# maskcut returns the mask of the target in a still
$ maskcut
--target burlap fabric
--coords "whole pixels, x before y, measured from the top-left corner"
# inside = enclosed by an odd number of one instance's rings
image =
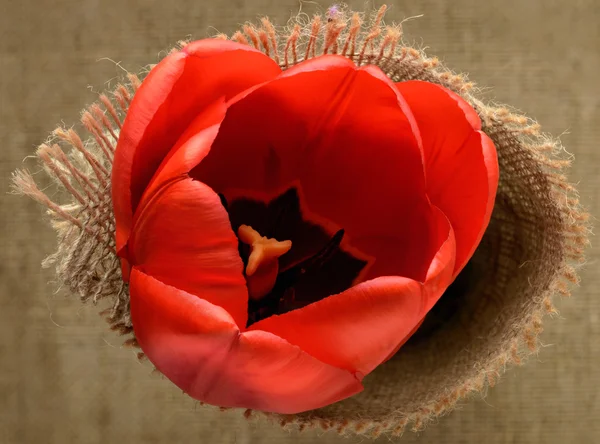
[[[350,13],[317,19],[290,28],[288,33],[276,32],[267,20],[257,27],[248,26],[231,38],[259,47],[285,65],[326,52],[338,52],[353,58],[356,62],[378,64],[393,80],[420,79],[442,84],[460,94],[473,104],[482,117],[484,128],[498,147],[501,175],[499,192],[492,221],[480,248],[448,296],[444,297],[419,333],[396,356],[367,379],[364,393],[325,409],[291,417],[267,416],[282,423],[325,428],[374,436],[385,433],[401,434],[407,424],[418,429],[431,419],[451,408],[457,400],[472,391],[481,392],[494,383],[506,365],[520,362],[523,355],[535,350],[543,313],[554,312],[551,297],[554,292],[567,294],[567,281],[575,282],[577,278],[572,265],[578,263],[587,238],[586,216],[580,211],[575,192],[560,171],[568,162],[560,156],[561,148],[557,141],[540,133],[535,123],[502,107],[489,106],[479,101],[477,89],[462,76],[453,74],[418,50],[400,43],[400,28],[383,28],[380,24],[381,12],[370,20]],[[68,201],[47,198],[26,173],[15,176],[18,188],[48,206],[60,237],[59,250],[46,263],[56,267],[59,279],[86,300],[109,301],[107,314],[113,327],[125,334],[132,335],[127,310],[127,290],[120,280],[112,242],[113,227],[109,195],[110,161],[123,115],[139,81],[137,76],[129,76],[130,85],[117,87],[114,94],[100,96],[100,104],[92,106],[83,116],[82,123],[89,134],[80,137],[72,130],[57,130],[54,139],[40,147],[38,155],[47,171],[68,194]],[[265,415],[247,411],[248,417]],[[136,345],[131,337],[126,343]]]

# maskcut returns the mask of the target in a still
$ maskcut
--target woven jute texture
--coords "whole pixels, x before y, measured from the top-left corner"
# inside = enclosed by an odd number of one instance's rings
[[[582,262],[589,231],[588,216],[581,209],[576,191],[563,174],[570,160],[557,139],[543,133],[535,122],[506,107],[489,104],[480,99],[482,91],[463,75],[454,73],[416,47],[403,43],[401,26],[383,26],[385,7],[362,15],[336,6],[313,18],[298,15],[283,29],[264,19],[229,36],[217,35],[257,47],[285,67],[324,53],[338,53],[353,59],[358,64],[376,64],[394,81],[418,79],[440,84],[460,94],[475,107],[482,119],[484,131],[493,139],[499,153],[500,183],[492,221],[472,261],[427,318],[422,328],[395,357],[366,378],[364,393],[320,410],[285,417],[261,412],[245,411],[245,418],[266,418],[285,427],[332,429],[339,433],[376,437],[382,434],[400,435],[407,429],[420,430],[471,393],[484,393],[510,365],[519,364],[538,348],[543,316],[555,314],[553,295],[569,295],[569,285],[578,283],[577,268]],[[110,199],[110,169],[121,123],[148,67],[137,74],[127,74],[116,87],[100,95],[97,103],[84,110],[79,128],[60,127],[35,153],[46,174],[33,176],[23,169],[13,176],[15,189],[36,199],[47,208],[53,226],[58,234],[58,250],[43,263],[55,269],[58,283],[83,299],[100,305],[112,329],[125,336],[125,345],[137,347],[129,317],[127,288],[122,282],[114,248],[114,224]]]

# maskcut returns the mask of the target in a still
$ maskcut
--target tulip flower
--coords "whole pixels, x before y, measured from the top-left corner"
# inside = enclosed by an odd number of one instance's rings
[[[409,81],[395,84],[377,66],[359,66],[343,56],[325,55],[302,62],[284,71],[268,56],[253,48],[229,41],[208,39],[194,42],[166,57],[149,72],[133,99],[120,134],[113,165],[112,192],[116,226],[116,241],[124,278],[129,284],[132,322],[139,345],[158,370],[193,398],[218,406],[251,408],[280,413],[296,413],[325,406],[361,392],[363,378],[398,351],[472,256],[489,222],[497,187],[498,169],[494,145],[482,131],[477,112],[455,93],[429,82]]]

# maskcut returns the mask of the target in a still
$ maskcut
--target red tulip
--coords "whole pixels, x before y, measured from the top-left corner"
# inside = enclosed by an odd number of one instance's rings
[[[202,39],[165,58],[149,74],[134,97],[121,132],[114,161],[112,182],[117,248],[130,289],[132,323],[141,348],[157,369],[192,397],[215,405],[252,408],[281,413],[294,413],[322,407],[362,391],[361,379],[392,355],[406,341],[472,255],[490,219],[498,180],[498,169],[494,145],[482,131],[478,115],[462,98],[437,85],[416,81],[393,84],[377,66],[358,67],[348,59],[332,54],[311,59],[283,72],[273,60],[255,49],[229,41]]]

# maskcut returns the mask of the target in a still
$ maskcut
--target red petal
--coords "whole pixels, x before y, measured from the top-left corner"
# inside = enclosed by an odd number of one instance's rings
[[[442,248],[437,252],[424,284],[402,277],[380,277],[357,285],[339,294],[331,296],[305,307],[277,316],[272,316],[252,325],[250,329],[268,331],[296,345],[314,357],[330,365],[366,375],[390,356],[413,334],[427,312],[451,282],[454,265],[454,238],[449,223],[441,211],[436,210],[439,233],[443,238]]]
[[[437,230],[434,233],[437,244],[441,246],[435,255],[429,266],[424,284],[425,308],[425,314],[433,307],[454,279],[454,274],[456,259],[456,239],[454,231],[446,215],[439,208],[434,207],[435,216],[437,221],[436,226]]]
[[[340,294],[331,296],[302,308],[277,316],[272,316],[252,325],[249,330],[260,330],[270,332],[301,348],[314,357],[333,366],[366,375],[384,360],[396,346],[412,329],[420,319],[424,303],[421,286],[417,281],[400,277],[381,277],[357,285]]]
[[[167,182],[174,179],[188,174],[192,168],[199,164],[209,152],[219,130],[222,121],[226,114],[227,108],[224,98],[220,98],[212,104],[206,107],[191,123],[162,162],[143,194],[138,207],[139,212],[153,195],[158,190]]]
[[[228,195],[257,193],[274,196],[299,180],[307,212],[316,214],[331,225],[330,229],[344,228],[350,244],[377,260],[366,278],[384,275],[400,275],[423,281],[430,262],[440,245],[431,241],[435,227],[433,210],[427,198],[418,130],[408,107],[394,85],[379,69],[373,67],[359,68],[340,56],[325,56],[301,64],[274,80],[261,86],[230,108],[210,153],[191,174],[217,191]]]
[[[490,219],[496,192],[498,179],[498,167],[495,149],[490,139],[480,131],[481,123],[476,111],[458,95],[438,85],[420,81],[408,81],[395,84],[409,105],[419,127],[423,143],[423,150],[426,167],[427,191],[432,203],[440,208],[449,219],[455,232],[457,245],[455,275],[461,270],[472,255],[481,239]]]
[[[247,320],[247,307],[248,295],[243,270],[243,264],[238,251],[238,241],[231,227],[228,215],[219,198],[208,186],[188,178],[179,178],[160,188],[136,215],[129,245],[129,251],[132,265],[163,282],[195,295],[228,311],[239,326],[245,327]]]
[[[131,277],[131,315],[136,337],[142,349],[156,368],[192,397],[211,404],[228,407],[241,407],[281,413],[294,413],[322,407],[362,391],[362,384],[350,373],[325,364],[308,355],[298,348],[272,334],[258,331],[240,333],[233,320],[226,311],[201,299],[162,283],[134,268]]]
[[[276,63],[264,54],[245,45],[223,40],[208,39],[192,43],[180,51],[166,57],[148,75],[135,95],[130,107],[120,135],[113,167],[112,182],[114,208],[117,225],[117,250],[121,249],[125,244],[129,235],[134,212],[145,188],[158,167],[174,144],[199,112],[221,96],[228,100],[246,89],[275,77],[281,72]]]
[[[396,347],[385,360],[391,358],[408,340],[419,328],[423,322],[426,315],[444,293],[454,278],[453,271],[454,271],[456,251],[456,245],[454,233],[446,216],[437,208],[435,208],[439,222],[438,227],[439,228],[438,235],[442,238],[447,238],[434,258],[428,271],[426,280],[423,287],[423,297],[424,301],[423,314],[421,318],[413,328]]]

